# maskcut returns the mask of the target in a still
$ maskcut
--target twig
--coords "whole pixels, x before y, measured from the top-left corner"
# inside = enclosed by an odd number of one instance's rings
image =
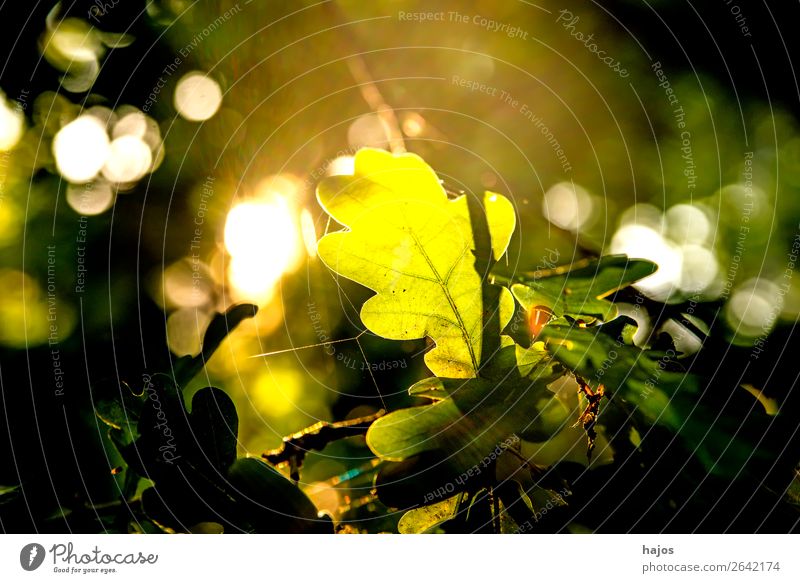
[[[357,84],[364,100],[377,115],[383,127],[388,139],[391,152],[396,154],[407,152],[399,123],[393,108],[387,104],[369,72],[363,58],[358,53],[354,53],[346,61],[351,73]]]
[[[383,408],[374,414],[354,419],[337,422],[332,422],[321,421],[292,435],[283,438],[283,443],[280,448],[264,452],[261,457],[274,465],[286,463],[290,465],[291,478],[295,481],[299,480],[299,470],[302,466],[303,459],[308,451],[315,450],[319,451],[325,448],[331,442],[348,437],[365,434],[373,422],[385,414]]]
[[[383,127],[389,142],[389,148],[392,153],[402,153],[407,152],[401,128],[393,108],[387,104],[370,73],[365,61],[361,55],[362,51],[358,50],[351,38],[342,36],[341,42],[351,54],[346,60],[348,68],[358,87],[363,99],[378,117]],[[343,16],[341,11],[335,3],[327,3],[327,8],[335,19],[341,20]]]

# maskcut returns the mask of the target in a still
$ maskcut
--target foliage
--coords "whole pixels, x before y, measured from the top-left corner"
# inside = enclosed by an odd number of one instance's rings
[[[574,418],[588,434],[587,462],[591,461],[597,422],[619,410],[635,421],[635,427],[661,426],[680,437],[688,449],[710,473],[734,478],[760,460],[775,460],[776,454],[750,438],[759,433],[740,433],[728,423],[717,423],[712,409],[699,398],[708,381],[683,370],[674,346],[642,349],[633,344],[636,322],[619,314],[611,296],[657,270],[651,262],[612,255],[505,280],[526,314],[545,311],[551,321],[532,329],[528,347],[501,333],[510,320],[507,287],[494,293],[501,278],[491,269],[506,249],[514,222],[509,201],[496,193],[450,198],[433,171],[416,155],[363,150],[356,155],[354,176],[329,178],[317,189],[321,205],[346,229],[326,235],[320,242],[320,256],[332,270],[377,292],[361,309],[362,322],[374,333],[395,340],[429,337],[434,343],[425,361],[435,376],[415,383],[408,393],[432,403],[398,410],[376,420],[367,433],[367,443],[375,455],[396,468],[378,476],[377,491],[390,506],[417,505],[400,520],[400,531],[415,532],[456,527],[479,530],[491,523],[495,530],[525,530],[524,524],[539,513],[530,493],[542,488],[530,445],[540,441],[538,451],[557,445],[575,413],[551,387],[554,382],[574,378],[585,410]],[[410,486],[413,496],[398,495],[397,483],[417,480],[427,471],[427,493]],[[766,414],[753,408],[743,423],[768,419]],[[500,315],[496,326],[488,325],[493,314]],[[508,480],[518,485],[509,493]],[[480,512],[489,499],[488,513]]]
[[[126,462],[126,497],[131,497],[142,479],[152,484],[140,493],[141,508],[136,514],[134,523],[139,530],[161,529],[167,532],[191,532],[210,529],[223,532],[332,532],[330,520],[318,517],[314,505],[295,484],[260,459],[237,457],[238,416],[233,402],[225,392],[217,388],[207,387],[196,392],[191,399],[191,410],[187,410],[181,387],[194,377],[227,334],[243,319],[255,315],[255,306],[239,305],[213,319],[205,334],[201,353],[195,357],[183,357],[177,361],[172,374],[145,375],[142,389],[134,390],[120,385],[119,398],[96,403],[97,416],[110,427],[109,436]]]
[[[182,356],[161,372],[141,375],[142,382],[120,381],[111,395],[96,387],[95,414],[108,428],[108,437],[122,459],[119,503],[94,508],[106,530],[142,532],[334,532],[333,520],[319,511],[301,486],[300,471],[308,451],[323,450],[335,441],[362,435],[379,463],[374,474],[374,492],[385,507],[407,510],[395,525],[399,532],[540,532],[592,494],[575,479],[574,465],[586,467],[602,482],[602,465],[655,455],[679,442],[688,476],[733,481],[792,467],[781,449],[794,423],[751,389],[720,399],[712,373],[684,358],[665,334],[640,346],[634,343],[637,322],[617,311],[616,296],[655,271],[656,265],[616,254],[509,277],[502,274],[501,263],[516,226],[511,201],[496,193],[454,195],[446,191],[434,171],[416,155],[365,149],[356,154],[354,175],[328,178],[318,188],[319,203],[344,229],[326,234],[319,242],[319,256],[333,273],[355,281],[375,292],[360,308],[361,323],[374,335],[397,341],[429,340],[425,363],[432,374],[408,387],[409,398],[420,404],[338,422],[322,422],[284,438],[282,447],[264,453],[261,459],[237,457],[239,414],[226,391],[208,386],[184,395],[229,332],[258,310],[252,305],[237,305],[210,320],[198,356]],[[18,503],[18,490],[12,487],[0,493],[2,504]],[[522,318],[528,324],[521,334],[509,324]]]

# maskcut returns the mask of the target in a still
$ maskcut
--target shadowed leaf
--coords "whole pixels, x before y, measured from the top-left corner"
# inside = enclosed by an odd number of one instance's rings
[[[528,311],[540,305],[550,309],[556,317],[568,316],[572,318],[593,321],[596,317],[606,321],[616,318],[617,308],[613,303],[603,298],[622,288],[626,287],[655,272],[657,267],[654,263],[640,259],[629,259],[623,255],[612,255],[593,260],[585,260],[573,265],[537,272],[525,278],[523,283],[514,284],[511,289],[514,295],[523,307]]]

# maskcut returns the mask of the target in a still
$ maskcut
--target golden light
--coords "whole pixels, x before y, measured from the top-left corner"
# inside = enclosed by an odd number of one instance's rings
[[[224,244],[231,257],[228,274],[231,283],[241,298],[259,302],[268,301],[275,285],[282,275],[295,267],[300,257],[300,238],[296,218],[286,197],[278,193],[238,203],[228,214],[224,230]]]
[[[287,173],[269,175],[261,180],[255,188],[258,197],[266,198],[278,195],[284,197],[288,200],[296,200],[300,195],[303,188],[303,182],[294,175]]]
[[[194,71],[187,74],[180,79],[176,87],[174,97],[174,105],[179,114],[187,120],[196,122],[208,120],[218,111],[222,102],[222,92],[218,83],[213,79],[198,71]]]
[[[0,289],[5,290],[0,299],[0,320],[3,324],[0,328],[0,345],[21,349],[26,349],[36,345],[44,344],[51,340],[63,341],[68,338],[74,329],[77,321],[74,310],[68,303],[62,302],[57,305],[57,309],[47,298],[48,288],[30,275],[21,271],[2,269],[0,273]]]
[[[317,236],[314,221],[309,210],[304,208],[301,213],[300,218],[302,235],[308,256],[312,258],[316,257],[317,253]]]
[[[328,176],[347,175],[353,175],[355,170],[355,158],[352,156],[340,156],[333,159],[327,167],[326,172]]]
[[[97,118],[87,115],[82,115],[60,129],[53,140],[53,151],[57,168],[62,175],[70,182],[79,184],[89,182],[95,178],[107,161],[110,149],[109,139],[104,126]]]
[[[332,486],[327,482],[315,482],[305,489],[305,493],[311,500],[319,511],[326,511],[332,516],[338,516],[341,504],[339,491],[336,487]]]
[[[19,141],[24,131],[24,116],[18,107],[12,106],[6,99],[4,95],[0,91],[0,151],[5,151],[14,148]]]
[[[282,417],[295,411],[302,392],[303,379],[300,373],[293,369],[273,367],[259,376],[249,394],[256,409],[264,415],[278,417]]]

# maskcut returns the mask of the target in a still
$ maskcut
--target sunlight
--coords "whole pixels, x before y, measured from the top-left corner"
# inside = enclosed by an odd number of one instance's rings
[[[231,256],[229,267],[230,281],[239,295],[252,301],[268,301],[275,285],[282,275],[295,267],[300,255],[300,239],[297,222],[292,209],[286,197],[280,194],[270,193],[271,195],[238,203],[232,208],[227,217],[224,232],[225,247]]]
[[[354,160],[354,156],[339,156],[331,161],[327,168],[327,175],[331,176],[344,175],[353,175],[355,170]]]
[[[273,367],[262,373],[256,380],[253,388],[248,392],[253,404],[260,413],[272,417],[278,417],[287,415],[295,411],[297,407],[297,402],[302,392],[303,377],[295,370]]]
[[[304,208],[302,211],[300,216],[303,239],[307,253],[310,258],[313,258],[317,256],[317,235],[314,221],[308,209]]]

